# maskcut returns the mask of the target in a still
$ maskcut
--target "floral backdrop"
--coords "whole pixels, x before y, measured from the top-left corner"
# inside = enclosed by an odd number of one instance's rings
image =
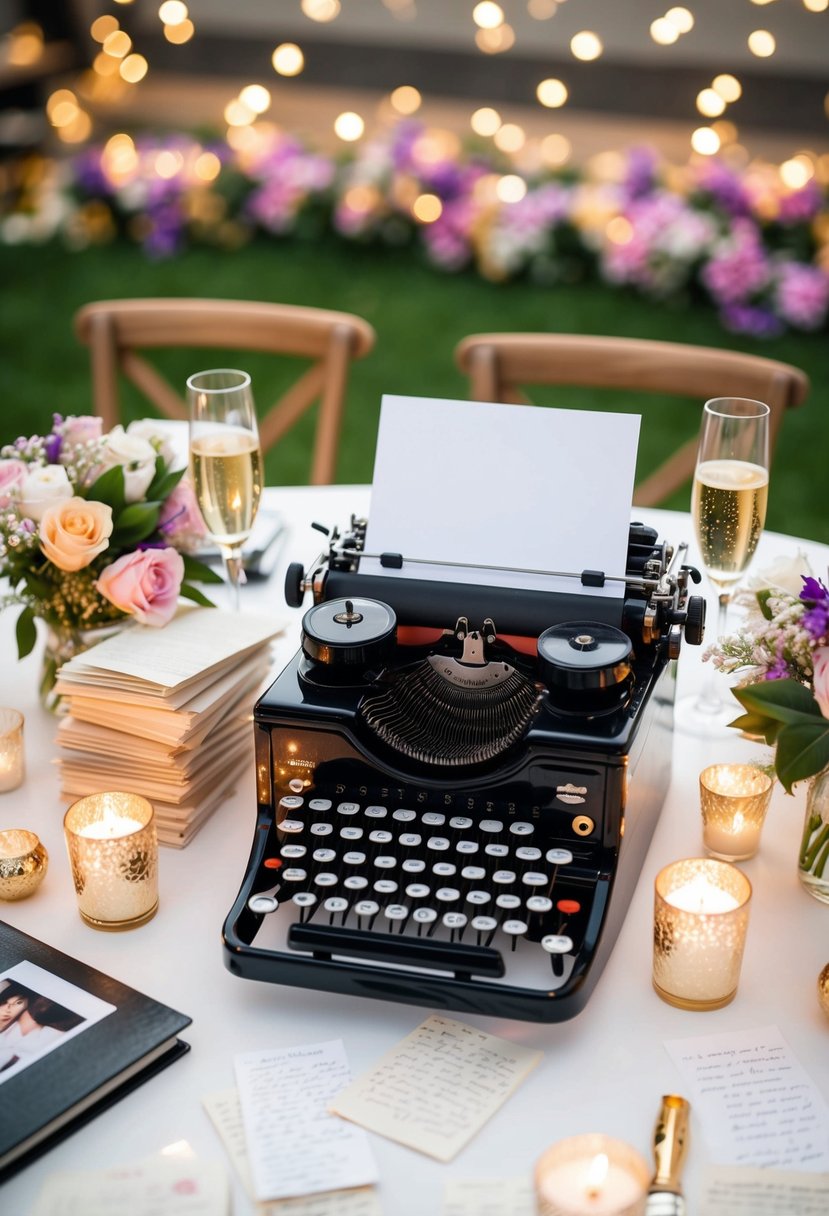
[[[136,241],[154,258],[171,257],[188,245],[205,244],[232,249],[257,235],[281,238],[330,232],[347,241],[397,246],[415,243],[430,264],[447,273],[472,268],[494,282],[524,275],[546,285],[594,278],[656,299],[705,300],[714,306],[725,329],[768,338],[788,330],[815,331],[826,328],[829,309],[829,210],[826,187],[813,178],[798,188],[786,187],[776,166],[757,163],[738,170],[723,159],[702,157],[682,166],[668,165],[647,148],[603,155],[580,171],[523,170],[521,175],[490,147],[465,146],[455,135],[404,120],[339,158],[312,150],[294,136],[274,130],[259,135],[241,150],[187,136],[135,139],[121,134],[64,162],[30,161],[0,222],[0,240],[8,243],[61,238],[76,248],[121,237]]]

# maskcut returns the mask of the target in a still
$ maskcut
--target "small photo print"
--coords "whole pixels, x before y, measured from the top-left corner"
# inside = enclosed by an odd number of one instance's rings
[[[22,961],[0,973],[0,1085],[115,1011],[115,1007],[33,963]]]

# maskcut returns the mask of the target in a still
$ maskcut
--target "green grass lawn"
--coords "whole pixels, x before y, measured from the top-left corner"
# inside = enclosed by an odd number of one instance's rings
[[[829,455],[829,347],[825,335],[790,335],[764,343],[725,334],[711,311],[703,307],[680,308],[652,303],[613,289],[587,284],[549,288],[525,282],[492,285],[469,273],[447,276],[424,265],[410,250],[383,250],[346,245],[328,236],[318,243],[261,241],[233,253],[195,248],[165,262],[149,262],[136,246],[114,245],[72,253],[58,246],[0,248],[0,355],[3,367],[2,440],[48,428],[52,412],[79,413],[90,411],[88,352],[73,337],[72,316],[87,301],[114,297],[179,295],[272,300],[352,311],[366,318],[377,329],[377,348],[352,370],[337,479],[343,483],[371,480],[378,415],[382,393],[461,398],[467,395],[466,381],[454,368],[453,347],[467,333],[497,330],[578,332],[654,338],[733,348],[778,358],[801,367],[813,381],[809,401],[787,417],[773,463],[767,526],[774,530],[829,542],[829,508],[826,490]],[[603,410],[631,410],[643,414],[639,475],[656,465],[658,457],[697,431],[702,402],[560,389],[539,402]],[[268,457],[269,484],[300,484],[306,481],[313,422],[309,417]],[[266,410],[282,383],[271,358],[244,355],[260,410]],[[165,352],[159,363],[182,388],[188,374],[204,365],[205,353]],[[239,364],[242,355],[215,351],[214,365]],[[141,402],[125,393],[129,418],[142,415]],[[664,505],[687,508],[690,494],[686,490]]]

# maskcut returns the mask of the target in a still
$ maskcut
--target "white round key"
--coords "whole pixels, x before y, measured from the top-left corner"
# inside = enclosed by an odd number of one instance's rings
[[[468,855],[477,853],[479,849],[479,845],[476,841],[465,839],[458,841],[456,847],[456,851],[461,854]]]
[[[361,865],[365,863],[366,859],[366,854],[359,851],[348,851],[343,856],[343,862],[347,865]]]
[[[412,919],[421,924],[428,924],[434,922],[437,918],[437,913],[433,908],[425,907],[415,908],[412,914]]]
[[[442,918],[442,922],[445,927],[451,930],[463,929],[466,926],[468,919],[465,914],[458,912],[446,912]]]
[[[461,877],[469,881],[481,881],[485,879],[486,875],[486,871],[483,867],[475,866],[465,866],[461,872]]]
[[[419,899],[428,898],[430,891],[430,886],[420,883],[410,883],[405,889],[407,895],[413,899]]]
[[[484,915],[474,916],[470,923],[472,928],[480,932],[491,932],[498,928],[498,921],[492,917]]]
[[[299,845],[285,845],[280,850],[280,855],[286,859],[298,859],[306,855],[306,850],[305,846]]]
[[[359,917],[366,917],[375,916],[379,911],[379,904],[372,900],[360,900],[354,906],[354,912]]]
[[[393,894],[398,890],[398,885],[395,881],[387,879],[379,879],[373,885],[373,889],[379,894]]]
[[[278,906],[278,902],[273,896],[255,895],[248,900],[248,908],[253,912],[259,914],[264,914],[272,912],[276,910]]]
[[[320,837],[331,835],[333,832],[333,826],[329,823],[322,822],[318,823],[315,823],[310,826],[310,831],[312,835]]]
[[[489,856],[500,858],[508,857],[510,851],[508,846],[504,844],[494,843],[485,845],[485,853]]]
[[[360,806],[358,803],[345,801],[338,804],[337,808],[337,813],[341,815],[348,816],[356,814],[360,811]]]
[[[500,885],[506,885],[515,882],[516,878],[515,872],[510,870],[496,870],[492,876],[492,881]]]
[[[534,846],[519,846],[515,851],[515,855],[517,859],[528,862],[540,860],[542,855],[540,849]]]
[[[571,952],[573,948],[573,943],[572,939],[565,935],[550,934],[543,937],[540,944],[544,950],[552,954],[566,954]]]
[[[445,851],[449,849],[450,843],[448,839],[440,836],[431,836],[427,842],[427,848],[436,851]]]
[[[502,821],[494,819],[482,819],[479,823],[479,830],[489,833],[499,833],[504,830]]]
[[[422,817],[422,821],[424,825],[432,827],[439,827],[444,825],[446,821],[446,818],[444,814],[436,812],[425,812]]]
[[[550,848],[546,854],[546,859],[549,863],[557,865],[562,864],[570,864],[573,860],[573,855],[571,851],[565,848]]]
[[[469,891],[466,897],[467,902],[476,906],[484,906],[492,901],[492,896],[490,892],[478,889]]]
[[[519,821],[511,824],[509,829],[511,833],[517,836],[528,836],[532,834],[534,830],[533,824],[527,822]]]
[[[347,826],[342,828],[339,834],[341,839],[348,841],[353,841],[361,839],[363,836],[363,829],[355,826]]]
[[[379,819],[385,818],[387,816],[388,812],[386,807],[381,805],[370,805],[365,808],[365,815],[370,818]]]
[[[504,910],[515,910],[521,906],[521,902],[520,897],[510,894],[504,894],[496,897],[496,906]]]
[[[309,810],[316,812],[325,812],[330,810],[332,806],[331,800],[322,798],[316,798],[310,800],[308,804]]]
[[[279,800],[279,806],[283,808],[287,811],[294,811],[302,808],[304,804],[304,800],[302,797],[294,796],[285,796]]]
[[[392,855],[379,855],[374,860],[375,867],[383,869],[392,869],[396,867],[397,863],[397,858]]]
[[[509,919],[504,921],[501,927],[503,932],[511,936],[519,936],[527,933],[528,927],[526,923],[517,919]]]
[[[290,867],[282,870],[282,879],[286,882],[299,882],[303,881],[307,878],[307,874],[304,869],[296,867]]]
[[[317,902],[317,898],[312,892],[298,892],[292,896],[292,902],[298,907],[303,908],[312,906]]]
[[[349,875],[343,880],[343,885],[346,889],[354,891],[359,890],[364,890],[368,885],[368,880],[364,877],[360,875]]]
[[[342,897],[333,896],[325,899],[323,906],[324,910],[333,913],[338,913],[346,911],[349,906],[349,901]]]
[[[422,859],[414,858],[407,858],[402,863],[402,869],[408,873],[423,873],[426,868],[426,863]]]
[[[413,810],[403,808],[399,808],[393,812],[392,818],[399,822],[413,822],[416,818],[416,812]]]
[[[527,898],[526,902],[526,906],[529,911],[539,913],[546,913],[552,910],[553,905],[552,900],[547,897],[534,895]]]
[[[399,904],[390,904],[384,910],[384,916],[391,921],[396,922],[402,921],[408,918],[409,914],[409,910],[405,905]]]
[[[454,864],[447,862],[437,862],[432,866],[432,871],[436,876],[443,877],[453,877],[457,872],[457,868]]]
[[[398,839],[400,844],[405,847],[415,847],[421,844],[422,837],[416,833],[404,832],[406,833],[401,833]]]
[[[455,816],[450,819],[449,826],[457,830],[467,830],[473,826],[473,821],[471,818],[463,816]]]
[[[315,885],[322,887],[330,887],[337,886],[339,882],[339,875],[329,872],[321,872],[314,879]]]
[[[336,860],[337,853],[332,849],[328,848],[319,848],[313,851],[312,858],[320,864],[329,864]]]
[[[541,872],[527,871],[522,876],[522,883],[528,886],[547,886],[550,877]]]
[[[370,832],[369,837],[370,842],[377,844],[385,844],[390,843],[393,839],[392,833],[386,830],[377,829]]]
[[[460,893],[457,889],[449,887],[440,887],[435,893],[436,899],[442,902],[454,902],[460,899]]]
[[[277,824],[278,831],[288,834],[293,834],[302,833],[305,826],[302,821],[293,819],[286,818]]]

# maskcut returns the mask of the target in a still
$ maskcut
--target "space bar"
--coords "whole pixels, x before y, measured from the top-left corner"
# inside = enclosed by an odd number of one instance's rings
[[[316,957],[330,958],[331,954],[362,957],[378,962],[417,966],[456,973],[473,974],[498,978],[504,975],[504,963],[500,952],[491,948],[354,929],[331,926],[294,923],[288,930],[288,947],[294,950],[313,952]]]

